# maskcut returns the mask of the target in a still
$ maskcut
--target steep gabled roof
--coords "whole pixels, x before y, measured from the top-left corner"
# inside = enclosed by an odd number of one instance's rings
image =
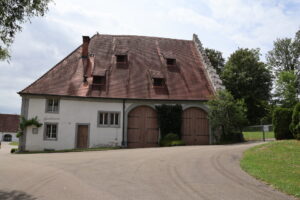
[[[0,132],[17,132],[18,130],[19,124],[19,120],[20,116],[19,115],[7,114],[0,114]]]
[[[82,57],[83,44],[39,79],[19,93],[22,95],[30,94],[55,95],[82,97],[146,99],[183,100],[208,100],[214,93],[205,71],[204,62],[195,45],[194,41],[141,36],[101,35],[97,34],[90,39],[88,47],[89,58]],[[104,89],[93,89],[92,84],[92,73],[104,75],[106,79],[106,85]],[[160,89],[153,87],[151,75],[153,73],[165,78],[165,89]],[[128,62],[126,67],[121,67],[116,64],[115,55],[127,55]],[[176,66],[168,66],[165,61],[167,57],[176,59]],[[90,72],[86,82],[84,82],[84,76],[89,69]],[[91,66],[88,70],[84,67]]]

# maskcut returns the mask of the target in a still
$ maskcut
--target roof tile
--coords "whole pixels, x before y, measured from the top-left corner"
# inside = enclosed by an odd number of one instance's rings
[[[191,40],[182,40],[152,37],[138,36],[95,35],[91,39],[89,45],[89,53],[94,56],[87,58],[81,58],[82,45],[78,48],[39,79],[35,82],[20,92],[21,95],[26,94],[58,95],[86,97],[115,98],[152,99],[181,100],[207,100],[213,95],[213,91],[204,72],[204,66],[203,61],[197,52],[194,42]],[[106,87],[96,92],[90,87],[91,81],[84,83],[83,78],[87,70],[90,77],[92,71],[94,75],[106,74]],[[149,72],[154,76],[165,77],[166,87],[164,91],[159,91],[152,87],[152,82],[149,76]],[[115,60],[117,54],[127,54],[128,58],[127,67],[118,67]],[[176,59],[176,66],[171,67],[167,66],[165,60],[166,56],[171,57]],[[84,69],[89,61],[90,70]]]
[[[20,117],[19,115],[7,114],[0,114],[0,132],[17,132],[19,127]]]

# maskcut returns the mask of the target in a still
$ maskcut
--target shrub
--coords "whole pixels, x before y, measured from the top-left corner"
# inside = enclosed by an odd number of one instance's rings
[[[10,152],[13,153],[17,152],[18,149],[16,148],[12,148]]]
[[[160,140],[160,146],[180,146],[184,145],[184,142],[181,140],[180,140],[178,135],[173,133],[169,133]]]
[[[240,132],[229,132],[231,133],[222,134],[219,142],[220,144],[233,143],[243,142],[245,141],[244,138],[243,134]]]
[[[296,139],[299,140],[300,140],[300,101],[299,104],[298,102],[294,108],[292,116],[292,121],[290,125],[290,130],[293,134]]]
[[[281,108],[279,107],[275,109],[273,113],[273,122],[272,120],[274,131],[275,137],[277,140],[286,139],[290,139],[294,138],[289,128],[290,123],[291,125],[292,117],[292,109],[286,108]]]
[[[181,133],[182,115],[182,106],[180,105],[166,105],[162,104],[164,105],[156,106],[157,113],[158,115],[158,121],[161,134],[162,137],[164,138],[167,134],[172,133],[173,133],[181,137]]]
[[[184,141],[180,140],[176,140],[171,142],[171,146],[184,146],[185,145]]]
[[[178,135],[173,133],[171,133],[167,134],[164,138],[166,140],[172,141],[175,140],[179,140],[179,136]]]

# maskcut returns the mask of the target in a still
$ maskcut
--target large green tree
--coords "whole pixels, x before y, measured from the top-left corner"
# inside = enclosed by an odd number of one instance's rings
[[[36,16],[43,16],[48,9],[48,5],[51,0],[0,0],[0,60],[4,60],[9,58],[9,48],[13,41],[16,33],[22,29],[21,24],[29,21],[31,17]]]
[[[268,52],[266,56],[267,62],[267,63],[275,74],[277,74],[281,72],[282,71],[293,71],[297,69],[298,68],[299,70],[300,62],[300,29],[295,35],[294,39],[290,38],[286,38],[278,39],[274,42],[274,46],[272,50]]]
[[[243,99],[246,104],[247,108],[247,118],[251,124],[256,124],[260,123],[261,118],[265,116],[267,112],[267,103],[270,98],[270,93],[272,82],[272,76],[270,71],[262,61],[261,63],[259,56],[260,56],[259,49],[245,49],[241,48],[231,54],[227,62],[221,75],[222,80],[227,90],[229,90],[235,99]]]
[[[216,49],[205,48],[205,52],[210,61],[212,65],[216,71],[218,75],[220,75],[223,69],[225,64],[225,60],[222,55],[222,52],[215,50]]]
[[[286,85],[286,81],[282,80],[290,73],[294,73],[296,77],[296,87],[295,94],[289,96],[294,96],[300,93],[300,30],[296,32],[296,33],[294,38],[286,38],[278,39],[274,42],[274,46],[272,50],[267,53],[266,57],[268,65],[272,71],[276,76],[275,82],[276,88],[281,88]],[[278,96],[280,93],[285,94],[282,92],[277,92],[275,95],[276,98],[286,99],[287,96]],[[280,73],[285,71],[289,72],[288,73],[282,74]],[[288,85],[293,85],[292,83]],[[290,92],[291,90],[287,91]],[[290,100],[293,101],[293,99]]]
[[[278,78],[276,82],[275,89],[275,93],[274,95],[276,103],[280,104],[283,107],[289,108],[293,108],[296,103],[298,102],[297,95],[297,79],[296,74],[293,73],[293,71],[283,71],[278,74]]]
[[[216,97],[208,102],[209,108],[210,106],[209,112],[209,116],[211,125],[215,136],[222,142],[230,142],[239,141],[242,139],[240,138],[242,131],[243,127],[247,124],[246,111],[247,110],[243,100],[235,100],[233,96],[227,90],[222,90],[217,93]],[[217,132],[221,132],[221,137],[217,137]]]

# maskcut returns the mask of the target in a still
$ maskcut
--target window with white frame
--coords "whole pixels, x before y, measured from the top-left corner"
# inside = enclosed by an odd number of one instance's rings
[[[113,112],[99,111],[98,114],[98,126],[105,126],[118,127],[120,122],[120,116],[119,118],[120,113],[118,112]]]
[[[57,113],[58,113],[59,109],[59,100],[57,99],[47,99],[46,106],[46,112]]]
[[[57,137],[58,127],[56,123],[46,123],[45,126],[45,140],[57,140]]]

